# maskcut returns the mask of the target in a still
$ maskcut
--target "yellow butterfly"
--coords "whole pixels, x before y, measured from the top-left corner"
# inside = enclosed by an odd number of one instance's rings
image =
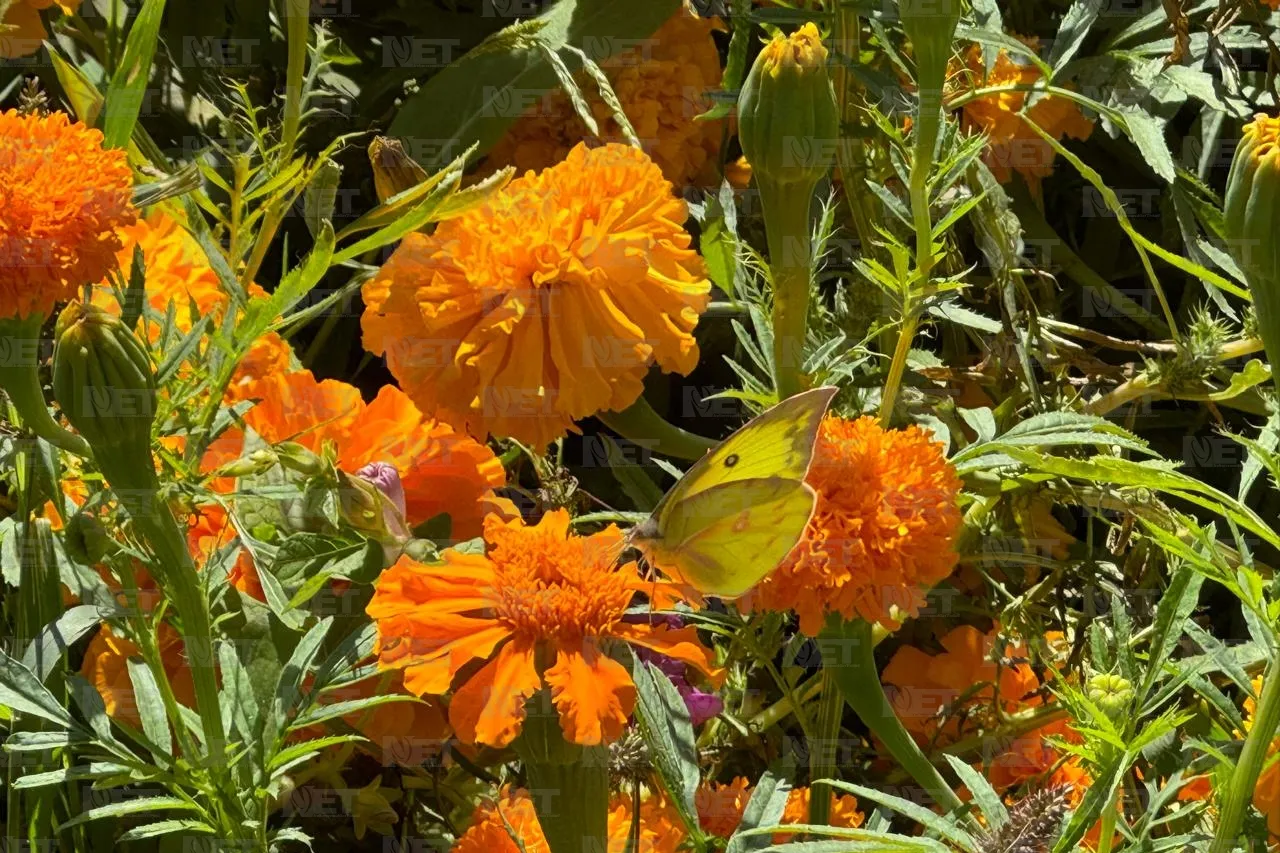
[[[816,493],[805,482],[821,420],[838,389],[826,386],[795,395],[760,414],[695,463],[662,499],[649,518],[631,530],[630,540],[651,565],[704,594],[729,599],[741,596],[772,572],[799,541],[815,509]]]

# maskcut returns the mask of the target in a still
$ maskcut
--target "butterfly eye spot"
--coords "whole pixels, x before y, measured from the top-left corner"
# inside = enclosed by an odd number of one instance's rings
[[[724,461],[724,466],[727,468],[732,468],[738,463],[740,458],[738,454],[730,454]]]

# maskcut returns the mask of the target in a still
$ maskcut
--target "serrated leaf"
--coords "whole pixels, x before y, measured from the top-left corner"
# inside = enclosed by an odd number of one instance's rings
[[[103,818],[118,817],[152,811],[182,810],[187,811],[200,811],[199,807],[193,803],[176,797],[162,796],[132,798],[89,809],[73,817],[58,828],[63,830]]]
[[[688,826],[697,826],[696,792],[700,782],[697,745],[687,706],[668,678],[646,661],[633,657],[632,676],[636,685],[637,699],[635,713],[640,732],[650,750],[659,777],[672,801]]]

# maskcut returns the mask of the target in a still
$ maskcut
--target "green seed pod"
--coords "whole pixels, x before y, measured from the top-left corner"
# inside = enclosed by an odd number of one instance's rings
[[[834,146],[839,134],[839,112],[826,65],[828,54],[814,23],[808,23],[787,37],[778,36],[759,54],[741,91],[738,104],[739,136],[744,153],[758,181],[785,185],[798,184],[811,188],[826,175],[832,165]]]
[[[150,464],[151,429],[155,414],[156,392],[155,378],[146,347],[118,317],[95,306],[72,302],[61,314],[56,322],[53,370],[53,386],[56,397],[71,423],[89,443],[97,455],[145,453]]]
[[[1117,720],[1127,712],[1136,694],[1132,684],[1122,676],[1114,674],[1097,674],[1090,678],[1086,687],[1086,696],[1113,720]]]
[[[1244,273],[1253,298],[1257,328],[1273,370],[1280,370],[1280,310],[1280,243],[1275,239],[1280,225],[1280,118],[1258,114],[1253,122],[1245,126],[1229,174],[1225,199],[1225,231],[1232,256]]]
[[[65,528],[65,547],[69,556],[79,564],[91,566],[101,563],[108,551],[109,538],[104,527],[97,517],[85,512],[77,512],[70,517]]]

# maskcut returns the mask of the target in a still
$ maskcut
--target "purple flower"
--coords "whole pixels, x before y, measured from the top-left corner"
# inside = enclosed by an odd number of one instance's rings
[[[696,727],[720,714],[724,709],[723,703],[718,695],[702,691],[689,684],[685,664],[678,660],[647,649],[636,649],[640,659],[652,664],[662,672],[679,692],[689,712],[692,724]],[[674,615],[640,614],[630,614],[623,620],[634,622],[648,622],[652,624],[664,624],[674,630],[683,627],[683,620]]]

